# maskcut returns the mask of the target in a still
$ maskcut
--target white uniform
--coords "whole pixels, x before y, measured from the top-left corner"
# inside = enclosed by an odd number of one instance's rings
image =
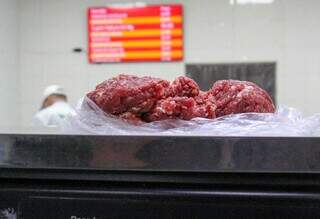
[[[33,124],[37,126],[44,126],[61,127],[65,118],[69,115],[74,115],[75,111],[73,110],[69,104],[63,101],[59,101],[48,107],[40,111],[34,116],[33,120]]]

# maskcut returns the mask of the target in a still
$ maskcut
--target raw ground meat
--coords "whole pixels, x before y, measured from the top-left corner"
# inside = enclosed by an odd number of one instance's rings
[[[180,118],[182,112],[181,111],[185,109],[187,109],[195,105],[195,101],[191,98],[185,97],[169,97],[165,99],[163,99],[158,101],[155,107],[148,113],[144,116],[144,119],[149,122],[154,121],[167,119]]]
[[[230,114],[251,112],[264,113],[273,113],[275,109],[273,102],[267,92],[251,82],[232,80],[225,80],[217,81],[209,91],[200,91],[199,87],[196,82],[189,78],[184,76],[178,77],[170,84],[168,81],[157,78],[149,77],[140,77],[129,75],[121,75],[105,81],[97,86],[95,90],[86,95],[100,108],[105,112],[115,115],[127,121],[132,124],[138,125],[143,123],[167,119],[178,119],[189,120],[197,117],[208,118],[210,119]]]
[[[169,93],[166,95],[169,96],[173,97],[176,96],[180,96],[180,97],[184,96],[189,97],[193,97],[198,95],[200,90],[198,84],[193,80],[189,78],[184,76],[181,76],[177,78],[170,84]]]
[[[215,104],[208,99],[204,101],[204,99],[200,101],[201,97],[198,98],[197,102],[195,98],[185,97],[169,97],[158,101],[156,107],[149,113],[145,115],[144,119],[148,122],[167,119],[173,119],[177,118],[185,120],[189,120],[193,118],[199,117],[206,118],[215,118]]]
[[[218,117],[231,114],[252,112],[261,113],[272,113],[275,111],[275,107],[270,97],[267,92],[262,89],[252,82],[232,80],[222,80],[214,83],[213,88],[209,91],[215,98],[217,108],[215,112]]]
[[[88,94],[87,95],[93,102],[105,112],[110,113],[115,115],[127,112],[131,112],[138,115],[138,114],[148,112],[154,105],[157,101],[165,96],[166,90],[169,86],[169,82],[165,80],[160,79],[151,77],[140,77],[128,75],[119,75],[119,76],[105,81],[97,86],[96,89]]]

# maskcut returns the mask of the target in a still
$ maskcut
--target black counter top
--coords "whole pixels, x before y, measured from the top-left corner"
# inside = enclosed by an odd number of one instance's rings
[[[221,172],[320,172],[320,138],[294,137],[191,137],[173,136],[169,137],[159,136],[82,136],[60,135],[0,135],[0,167],[5,168],[75,169],[116,170],[172,171]]]
[[[0,135],[0,219],[2,212],[11,213],[19,218],[73,218],[75,214],[81,218],[242,218],[281,218],[320,218],[320,138],[240,137],[182,137],[146,136],[83,136],[51,135]]]

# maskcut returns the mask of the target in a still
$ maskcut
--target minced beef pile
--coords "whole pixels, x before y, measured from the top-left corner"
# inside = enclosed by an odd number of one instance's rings
[[[272,113],[276,110],[273,103],[268,93],[252,82],[232,80],[223,80],[215,82],[210,90],[202,92],[196,82],[189,78],[184,76],[180,76],[171,83],[169,81],[152,77],[140,77],[121,74],[121,75],[105,81],[98,85],[95,90],[87,94],[87,97],[91,99],[100,109],[107,113],[115,115],[129,122],[136,124],[167,119],[178,119],[189,120],[193,118],[199,117],[212,119],[218,117],[231,114],[252,112],[261,113]]]

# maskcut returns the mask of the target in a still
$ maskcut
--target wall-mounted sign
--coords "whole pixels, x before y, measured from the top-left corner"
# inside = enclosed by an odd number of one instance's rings
[[[150,61],[178,61],[183,59],[183,12],[182,5],[156,5],[140,7],[96,7],[88,9],[88,55],[90,63],[123,62]]]

